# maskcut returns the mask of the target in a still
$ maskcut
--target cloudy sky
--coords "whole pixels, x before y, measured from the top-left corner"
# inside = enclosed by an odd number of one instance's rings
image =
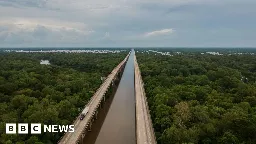
[[[158,46],[161,47],[184,47],[188,46],[195,47],[256,47],[256,0],[0,0],[0,47],[32,47],[37,46],[44,47],[58,47],[62,46],[87,47],[152,47]]]

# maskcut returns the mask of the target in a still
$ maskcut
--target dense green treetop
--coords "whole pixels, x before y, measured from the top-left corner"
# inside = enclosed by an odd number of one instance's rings
[[[139,65],[141,70],[152,118],[156,136],[159,144],[182,143],[222,143],[226,144],[237,143],[256,143],[256,55],[253,54],[231,55],[226,54],[222,55],[201,54],[201,52],[183,52],[179,54],[172,52],[169,53],[173,56],[168,55],[164,55],[154,52],[146,52],[143,50],[136,53]],[[168,50],[163,51],[168,53]]]

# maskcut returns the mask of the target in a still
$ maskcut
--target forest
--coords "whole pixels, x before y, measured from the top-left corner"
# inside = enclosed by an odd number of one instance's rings
[[[222,50],[223,55],[215,55],[206,53],[199,49],[187,51],[183,49],[181,53],[173,50],[164,49],[155,51],[166,53],[167,51],[171,55],[165,55],[150,51],[137,49],[136,54],[144,82],[152,120],[158,144],[185,143],[199,143],[210,144],[214,143],[229,144],[237,144],[242,143],[251,144],[256,143],[256,53],[252,54],[252,50],[246,53],[238,54],[229,50]]]
[[[128,51],[124,52],[103,54],[91,53],[28,53],[6,52],[0,52],[0,136],[0,143],[11,144],[41,144],[48,143],[46,144],[56,143],[63,134],[61,133],[43,133],[39,135],[5,135],[5,123],[39,123],[49,125],[55,124],[60,125],[66,125],[71,124],[91,97],[95,92],[102,82],[100,77],[106,77],[112,70],[116,66],[123,60],[128,53]],[[50,65],[41,65],[40,60],[49,60]]]

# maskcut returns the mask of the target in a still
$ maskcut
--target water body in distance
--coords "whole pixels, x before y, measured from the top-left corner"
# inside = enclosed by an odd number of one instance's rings
[[[136,142],[135,118],[135,106],[134,83],[134,51],[132,51],[124,70],[123,75],[113,100],[106,117],[97,138],[95,142],[95,144],[135,144]]]

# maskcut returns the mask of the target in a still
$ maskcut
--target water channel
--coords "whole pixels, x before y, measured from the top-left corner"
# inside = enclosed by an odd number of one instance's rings
[[[84,143],[89,144],[136,144],[135,113],[135,107],[134,84],[134,51],[132,51],[126,65],[121,79],[119,85],[113,98],[108,100],[105,106],[103,111],[99,117],[99,119],[90,133],[84,141]]]

